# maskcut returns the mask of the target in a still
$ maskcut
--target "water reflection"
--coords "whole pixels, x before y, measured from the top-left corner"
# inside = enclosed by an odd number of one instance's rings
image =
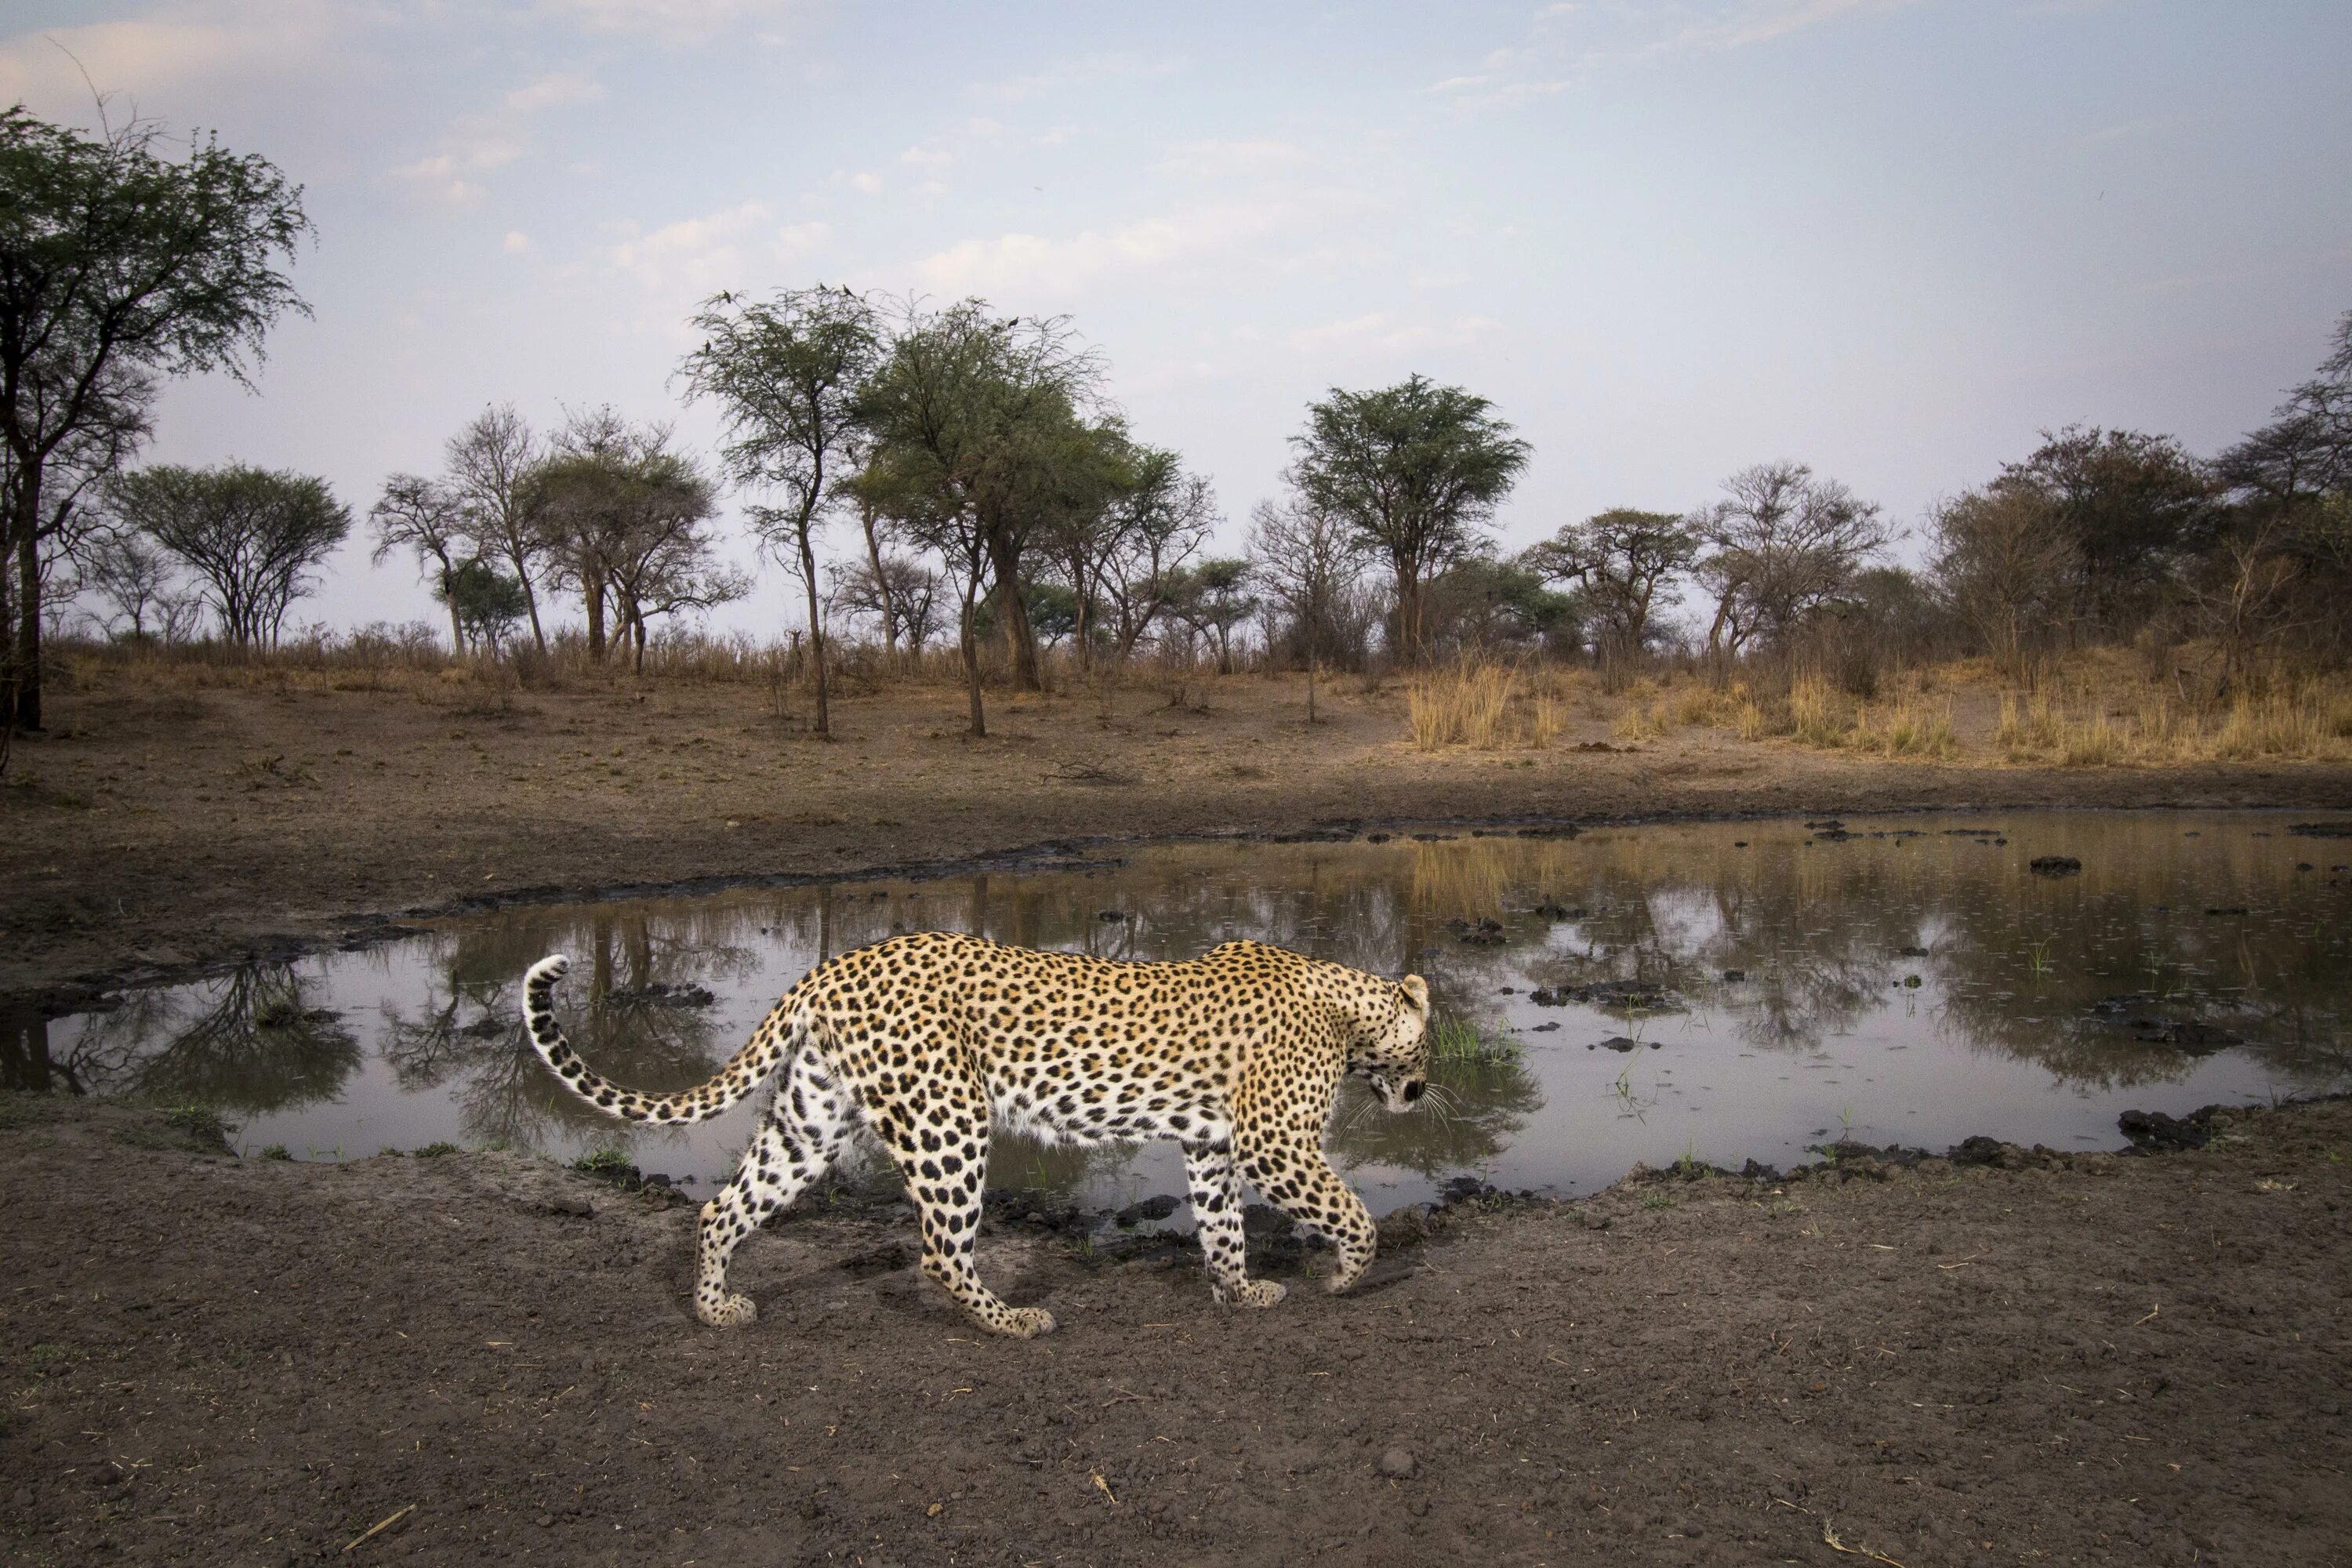
[[[2115,1111],[2336,1087],[2346,1081],[2345,986],[2352,890],[2346,875],[2295,870],[2300,846],[2263,814],[2038,814],[1948,827],[1941,822],[1709,824],[1612,829],[1569,838],[1442,834],[1342,844],[1187,844],[1037,872],[508,911],[457,921],[403,944],[129,996],[114,1011],[50,1024],[12,1019],[0,1037],[0,1072],[12,1086],[203,1099],[247,1118],[247,1139],[304,1148],[507,1142],[566,1154],[609,1143],[679,1174],[723,1175],[749,1129],[749,1109],[694,1132],[640,1132],[597,1118],[545,1074],[522,1038],[514,987],[525,966],[551,950],[574,955],[573,1038],[609,1076],[656,1091],[698,1083],[738,1047],[777,993],[824,956],[906,930],[950,929],[1125,960],[1182,957],[1244,935],[1388,973],[1427,974],[1441,1014],[1481,1032],[1483,1050],[1439,1068],[1452,1115],[1364,1116],[1343,1096],[1330,1146],[1362,1180],[1408,1196],[1467,1170],[1525,1186],[1605,1182],[1639,1157],[1787,1160],[1832,1119],[1875,1137],[1936,1145],[1971,1133],[2112,1145]],[[991,1179],[1082,1190],[1097,1201],[1181,1188],[1181,1163],[1154,1152],[1045,1151],[1006,1141]],[[2038,877],[2027,862],[2057,852],[2081,858],[2079,875]]]
[[[242,1113],[282,1112],[331,1101],[362,1062],[361,1043],[337,1009],[319,1005],[317,982],[290,964],[253,965],[194,985],[130,993],[113,1010],[87,1016],[55,1055],[49,1030],[31,1026],[17,1034],[19,1056],[8,1068],[12,1087],[62,1089],[71,1092],[131,1096],[179,1103],[203,1103]],[[41,1037],[36,1059],[34,1035]]]

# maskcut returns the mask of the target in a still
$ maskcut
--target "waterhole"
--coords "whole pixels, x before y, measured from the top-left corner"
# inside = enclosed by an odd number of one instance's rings
[[[1334,1159],[1381,1211],[1464,1176],[1557,1194],[1593,1190],[1640,1162],[1785,1165],[1840,1140],[1940,1149],[1973,1134],[2073,1150],[2118,1147],[2117,1115],[2331,1091],[2351,1083],[2352,838],[2309,834],[2305,816],[2248,813],[2010,813],[1633,826],[1540,834],[1438,827],[1324,842],[1194,841],[1108,851],[1011,872],[513,909],[440,921],[406,939],[124,994],[105,1009],[56,1019],[17,1018],[0,1040],[0,1071],[11,1087],[209,1104],[236,1124],[240,1150],[323,1160],[439,1145],[526,1148],[569,1160],[604,1149],[701,1192],[728,1175],[757,1115],[752,1103],[693,1130],[644,1131],[608,1121],[567,1094],[530,1052],[519,1023],[519,978],[543,953],[574,957],[562,1004],[576,1045],[602,1073],[657,1091],[700,1082],[737,1048],[778,994],[824,957],[902,931],[941,928],[1123,960],[1182,958],[1245,937],[1384,973],[1426,975],[1435,998],[1438,1093],[1402,1116],[1343,1089],[1328,1141]],[[998,1137],[991,1185],[1052,1188],[1103,1208],[1182,1190],[1181,1160],[1169,1144],[1074,1152]],[[888,1181],[870,1154],[842,1173],[845,1184]]]

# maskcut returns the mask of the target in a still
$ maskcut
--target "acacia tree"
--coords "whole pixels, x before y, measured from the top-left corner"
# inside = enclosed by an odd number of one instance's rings
[[[911,304],[859,402],[859,414],[874,447],[866,466],[910,534],[940,556],[961,589],[960,632],[973,736],[985,735],[975,627],[977,596],[991,584],[1016,688],[1034,690],[1043,684],[1020,577],[1022,556],[1037,527],[1065,504],[1075,483],[1097,481],[1098,448],[1077,416],[1074,399],[1091,393],[1097,368],[1060,321],[997,321],[982,301],[968,300],[934,313]]]
[[[1259,600],[1248,592],[1255,572],[1252,563],[1244,559],[1216,556],[1179,574],[1171,588],[1171,607],[1175,616],[1198,633],[1211,637],[1217,649],[1218,673],[1233,673],[1232,641],[1233,632],[1255,613]]]
[[[1815,478],[1809,465],[1786,461],[1753,466],[1725,480],[1727,498],[1696,514],[1692,524],[1709,552],[1697,564],[1697,576],[1718,602],[1706,638],[1710,660],[1718,676],[1751,641],[1785,642],[1809,616],[1834,601],[1891,536],[1875,503],[1864,501],[1838,481]]]
[[[85,416],[49,453],[46,460],[41,501],[29,527],[16,529],[14,556],[0,563],[0,623],[16,639],[0,638],[14,652],[0,652],[0,665],[12,658],[37,674],[39,622],[51,597],[50,584],[64,564],[73,563],[77,582],[97,565],[99,550],[115,537],[103,504],[105,488],[151,436],[150,412],[154,392],[152,379],[136,367],[123,363],[105,372],[89,401]],[[36,375],[21,389],[20,399],[36,409],[35,425],[47,423],[39,410],[60,389]],[[0,442],[0,497],[13,493],[16,465],[14,448]],[[29,626],[15,612],[18,595],[36,624]],[[8,725],[0,721],[0,763],[5,763]]]
[[[95,426],[122,428],[125,405],[144,408],[146,378],[222,371],[243,382],[260,359],[265,331],[285,311],[308,312],[281,268],[310,227],[297,187],[263,158],[232,153],[209,136],[194,142],[181,159],[163,156],[163,127],[139,120],[93,137],[36,119],[20,106],[0,112],[0,441],[8,452],[4,504],[7,563],[16,575],[14,617],[0,698],[8,725],[37,730],[41,724],[41,588],[38,554],[51,464],[61,447]]]
[[[748,592],[748,581],[719,562],[705,524],[716,510],[714,487],[689,458],[672,449],[667,426],[633,425],[608,407],[574,414],[556,438],[554,454],[536,471],[534,505],[544,508],[561,580],[580,591],[587,613],[590,658],[603,662],[615,633],[633,649],[633,668],[641,673],[651,616],[724,604]]]
[[[1205,479],[1186,472],[1179,453],[1131,442],[1119,421],[1108,420],[1094,427],[1098,463],[1092,483],[1073,487],[1060,515],[1045,533],[1049,551],[1076,597],[1077,656],[1082,668],[1092,668],[1095,635],[1100,617],[1108,614],[1115,665],[1123,665],[1160,616],[1170,608],[1185,563],[1206,542],[1217,522],[1213,491]]]
[[[804,585],[814,675],[815,733],[830,737],[825,643],[812,535],[823,510],[835,498],[835,482],[854,468],[861,434],[856,402],[882,352],[877,313],[866,299],[848,290],[817,288],[780,292],[771,303],[742,302],[724,293],[707,300],[691,323],[705,340],[680,365],[691,397],[709,396],[719,403],[728,436],[721,458],[734,481],[779,495],[782,505],[754,507],[753,524],[770,548],[789,556]]]
[[[1673,579],[1692,569],[1700,542],[1685,520],[1675,515],[1615,507],[1577,523],[1564,524],[1552,538],[1528,549],[1521,563],[1545,582],[1575,583],[1600,625],[1596,648],[1605,671],[1619,673],[1647,647],[1655,613],[1679,601]]]
[[[533,481],[541,456],[540,441],[514,405],[508,404],[487,407],[445,445],[446,478],[441,481],[460,504],[463,525],[477,558],[501,563],[520,590],[535,647],[543,654],[547,644],[536,598],[535,580],[543,570],[551,543],[547,532],[543,489]]]
[[[466,555],[466,510],[460,497],[441,482],[407,474],[394,474],[387,479],[383,493],[369,512],[378,540],[371,559],[378,565],[397,550],[407,547],[432,568],[431,590],[449,609],[453,653],[462,657],[467,644],[453,584],[460,567],[477,557]]]
[[[2318,629],[2324,647],[2339,652],[2347,640],[2342,607],[2345,589],[2352,586],[2352,312],[2346,312],[2333,331],[2329,352],[2314,377],[2293,389],[2269,422],[2222,453],[2212,465],[2231,502],[2221,519],[2218,545],[2190,579],[2190,592],[2223,655],[2223,688],[2250,675],[2256,647],[2289,629]]]
[[[2075,566],[2070,584],[2076,615],[2110,629],[2148,608],[2191,559],[2213,541],[2213,479],[2174,439],[2138,432],[2069,426],[2042,434],[2042,445],[2022,461],[2004,465],[2000,483],[2036,490],[2046,498],[2056,527],[2073,547]]]
[[[241,649],[276,645],[289,606],[317,585],[310,574],[348,535],[352,520],[321,479],[230,463],[212,469],[155,465],[123,476],[110,488],[113,515],[182,561],[205,584],[224,640]]]
[[[1429,579],[1472,554],[1486,540],[1486,527],[1532,453],[1484,398],[1415,374],[1395,386],[1361,394],[1334,388],[1326,400],[1310,405],[1307,426],[1291,440],[1297,453],[1291,481],[1311,505],[1349,523],[1367,550],[1386,556],[1394,572],[1399,651],[1407,661],[1418,661],[1425,651],[1424,587]]]

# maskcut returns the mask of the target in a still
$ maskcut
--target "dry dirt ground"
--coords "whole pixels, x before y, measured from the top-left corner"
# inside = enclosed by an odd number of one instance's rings
[[[2207,1149],[2142,1158],[1999,1150],[1987,1166],[1846,1156],[1789,1180],[1637,1175],[1587,1202],[1396,1215],[1370,1285],[1334,1299],[1304,1279],[1269,1312],[1215,1308],[1187,1249],[1115,1263],[1009,1215],[982,1238],[982,1269],[1016,1302],[1051,1304],[1063,1328],[1033,1343],[980,1338],[911,1268],[903,1219],[791,1215],[746,1244],[735,1278],[762,1306],[748,1329],[709,1331],[686,1311],[692,1210],[511,1154],[382,1157],[338,1165],[238,1162],[147,1110],[0,1097],[0,1560],[14,1563],[1108,1564],[1265,1563],[2338,1564],[2352,1562],[2352,1101],[2222,1114]]]
[[[1611,708],[1591,695],[1571,710],[1569,731],[1543,752],[1418,753],[1409,746],[1401,692],[1328,685],[1310,728],[1299,679],[1217,679],[1123,692],[1108,715],[1092,695],[992,701],[990,739],[967,740],[961,691],[920,689],[841,700],[836,742],[819,742],[779,717],[762,689],[661,681],[564,693],[498,693],[467,684],[263,672],[213,689],[142,687],[122,671],[97,673],[54,698],[50,732],[19,742],[0,810],[0,996],[50,992],[76,976],[153,977],[281,938],[334,937],[369,920],[480,900],[758,875],[823,876],[996,855],[1054,839],[1160,834],[1294,832],[1324,821],[1517,816],[1566,819],[1978,805],[2352,805],[2352,767],[2300,763],[2067,771],[1905,764],[1840,757],[1693,728],[1628,752],[1607,748]]]

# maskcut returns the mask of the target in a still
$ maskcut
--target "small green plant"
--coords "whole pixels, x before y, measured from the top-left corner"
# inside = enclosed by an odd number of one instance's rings
[[[573,1162],[572,1168],[581,1173],[606,1179],[620,1179],[634,1173],[635,1166],[625,1152],[617,1148],[604,1147],[593,1150]]]
[[[1455,1017],[1439,1017],[1428,1032],[1428,1048],[1431,1060],[1444,1062],[1479,1062],[1517,1059],[1524,1048],[1519,1041],[1501,1035],[1483,1033],[1475,1025]]]
[[[1686,1149],[1675,1163],[1675,1170],[1687,1180],[1695,1180],[1704,1173],[1705,1169],[1696,1153],[1695,1138],[1686,1140]]]
[[[2037,980],[2044,978],[2053,972],[2054,966],[2051,959],[2052,942],[2044,938],[2032,943],[2029,952],[2029,970]]]
[[[1849,1105],[1840,1109],[1839,1115],[1842,1130],[1842,1142],[1851,1141],[1853,1124],[1854,1114],[1853,1106]]]
[[[1676,1206],[1676,1200],[1670,1194],[1662,1191],[1653,1191],[1645,1195],[1643,1201],[1643,1205],[1645,1209],[1655,1210],[1670,1209]]]
[[[454,1143],[444,1141],[438,1141],[417,1148],[414,1152],[418,1158],[436,1158],[460,1152],[459,1147]]]
[[[275,1161],[290,1162],[293,1158],[287,1145],[280,1143],[267,1146],[260,1150],[257,1157],[264,1161]]]

